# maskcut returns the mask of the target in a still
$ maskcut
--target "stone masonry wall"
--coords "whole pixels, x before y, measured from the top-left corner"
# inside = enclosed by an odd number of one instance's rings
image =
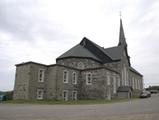
[[[30,75],[29,90],[29,99],[36,99],[37,97],[37,89],[43,89],[44,91],[44,99],[46,99],[46,94],[47,90],[46,92],[47,88],[46,86],[48,81],[47,78],[47,67],[43,65],[33,64],[29,65],[31,66],[30,69]],[[44,75],[44,82],[39,82],[39,70],[41,69],[45,70]]]
[[[77,94],[79,94],[80,86],[80,74],[79,70],[73,69],[68,68],[63,66],[57,66],[57,76],[56,81],[57,79],[56,88],[57,86],[56,91],[56,99],[61,100],[63,99],[63,95],[62,95],[64,90],[67,90],[68,92],[68,100],[72,100],[72,91],[77,91]],[[68,71],[68,83],[64,83],[63,80],[63,73],[64,71]],[[77,75],[77,84],[73,84],[72,81],[72,75],[74,71]]]
[[[108,96],[110,96],[110,100],[114,95],[113,90],[113,79],[110,78],[110,84],[108,84],[108,76],[107,78],[108,74],[107,74],[108,72],[110,76],[111,76],[115,75],[113,76],[118,77],[120,76],[116,73],[105,69],[99,69],[95,70],[93,69],[91,70],[86,70],[82,71],[81,75],[82,75],[81,83],[82,85],[81,94],[80,98],[83,99],[108,99]],[[91,73],[92,75],[92,85],[87,85],[86,82],[86,75],[87,73]],[[115,85],[117,91],[117,80],[116,78],[116,82]]]
[[[62,59],[57,61],[57,64],[59,64],[71,67],[75,68],[79,68],[80,70],[79,65],[79,63],[83,63],[84,65],[84,69],[91,68],[102,67],[103,65],[98,62],[95,61],[91,59],[82,58],[84,59],[80,58],[68,58],[66,59]]]
[[[13,99],[29,99],[29,88],[30,72],[30,65],[26,64],[28,65],[18,66],[16,68],[16,72],[15,81],[14,90]]]

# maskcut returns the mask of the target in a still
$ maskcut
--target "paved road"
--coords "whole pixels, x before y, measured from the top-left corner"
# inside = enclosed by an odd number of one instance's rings
[[[118,120],[128,120],[127,118],[134,120],[135,120],[135,116],[137,120],[140,120],[140,118],[146,120],[159,120],[159,94],[156,95],[153,95],[151,98],[143,99],[136,100],[127,102],[110,104],[89,105],[43,105],[13,104],[0,104],[0,120],[68,120],[81,120],[88,119],[86,120],[92,119],[97,120],[114,120],[118,118]]]

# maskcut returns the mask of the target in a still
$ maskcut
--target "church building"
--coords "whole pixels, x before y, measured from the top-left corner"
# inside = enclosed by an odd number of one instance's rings
[[[133,96],[138,96],[143,88],[143,75],[134,69],[131,65],[130,58],[128,54],[126,41],[121,18],[120,20],[119,42],[117,46],[112,47],[108,48],[104,48],[98,45],[92,41],[85,37],[84,37],[80,43],[76,45],[72,48],[64,53],[60,56],[56,58],[56,64],[46,65],[34,62],[28,62],[16,64],[16,70],[14,91],[13,99],[40,100],[70,100],[93,99],[106,99],[110,100],[114,98],[130,98]]]

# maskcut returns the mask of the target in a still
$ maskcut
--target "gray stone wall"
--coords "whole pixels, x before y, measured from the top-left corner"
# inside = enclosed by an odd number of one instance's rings
[[[48,75],[47,72],[47,67],[42,65],[36,64],[32,64],[34,63],[30,64],[30,74],[29,89],[29,99],[37,99],[37,89],[43,89],[44,91],[44,99],[46,99],[47,87],[48,86],[46,86],[48,82],[47,75]],[[45,70],[44,75],[44,82],[39,82],[39,70],[41,69]]]
[[[30,66],[28,63],[27,65],[17,66],[16,69],[15,81],[14,90],[13,99],[29,99],[29,88],[30,74],[31,74],[30,71]]]
[[[57,82],[58,80],[57,75],[59,71],[58,70],[58,66],[50,66],[49,68],[48,66],[47,76],[46,91],[47,100],[48,99],[56,99],[57,96],[56,92],[59,88],[60,87],[56,85],[58,85]]]
[[[68,100],[72,100],[72,93],[73,91],[77,91],[77,99],[110,99],[116,97],[117,93],[117,90],[119,86],[123,85],[123,78],[122,74],[123,66],[125,63],[128,76],[128,85],[133,86],[134,83],[131,81],[134,79],[138,80],[137,85],[134,89],[135,92],[134,95],[139,94],[139,91],[141,91],[143,87],[143,78],[137,74],[133,72],[128,70],[128,64],[126,58],[123,58],[123,60],[117,62],[104,64],[104,65],[97,62],[91,59],[90,59],[69,58],[71,59],[68,59],[58,60],[56,65],[52,65],[48,66],[40,64],[33,63],[18,65],[16,68],[16,77],[14,91],[14,99],[37,99],[37,89],[42,89],[44,90],[44,94],[43,99],[52,99],[63,100],[63,92],[64,90],[68,91]],[[87,86],[86,81],[86,74],[91,72],[92,76],[92,84]],[[40,68],[44,70],[44,82],[39,82],[39,72]],[[68,83],[64,83],[63,80],[63,74],[64,70],[68,72]],[[72,74],[75,72],[77,75],[77,84],[73,84],[72,81]],[[84,68],[79,68],[78,64],[81,63],[84,65]]]
[[[142,76],[139,75],[131,71],[130,71],[129,75],[130,85],[131,85],[133,89],[143,90],[143,80]]]
[[[81,82],[82,86],[81,91],[81,97],[79,98],[84,99],[110,99],[114,97],[116,93],[114,93],[114,87],[116,87],[116,91],[118,86],[118,84],[117,86],[118,81],[119,80],[115,79],[115,85],[113,82],[113,77],[118,78],[119,78],[119,74],[116,73],[111,71],[104,68],[102,69],[95,69],[85,70],[81,72],[81,79],[82,77]],[[86,82],[86,75],[87,73],[91,73],[92,75],[92,85],[87,85]],[[108,84],[108,77],[106,76],[110,76],[110,84]]]
[[[56,91],[56,97],[58,100],[62,100],[63,99],[63,95],[62,95],[64,90],[67,90],[68,92],[68,100],[72,100],[72,91],[77,91],[77,94],[81,93],[80,92],[80,74],[79,70],[69,68],[62,66],[57,66],[57,72],[56,77],[57,75],[56,81],[57,79],[56,88],[57,86]],[[63,80],[63,73],[64,71],[68,71],[68,83],[64,83]],[[72,81],[72,75],[74,71],[77,75],[77,84],[73,84]]]
[[[82,58],[84,59],[80,58],[65,58],[67,59],[57,60],[57,64],[63,65],[75,68],[79,68],[80,69],[78,65],[79,63],[83,63],[84,65],[84,69],[91,68],[102,67],[103,65],[98,62],[95,61],[91,59]]]

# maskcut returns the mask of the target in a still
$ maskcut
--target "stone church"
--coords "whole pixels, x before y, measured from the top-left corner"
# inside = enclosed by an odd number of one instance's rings
[[[69,100],[92,99],[107,99],[111,100],[113,98],[129,98],[132,96],[137,96],[142,91],[143,87],[143,75],[134,69],[131,65],[130,58],[128,54],[126,41],[122,23],[122,21],[120,18],[119,44],[116,46],[108,48],[104,48],[98,45],[92,41],[84,37],[80,43],[74,46],[74,47],[67,51],[56,59],[56,64],[46,65],[34,62],[28,62],[16,64],[16,70],[14,92],[14,96],[13,94],[14,99],[24,99],[31,100],[29,99],[48,100]]]

